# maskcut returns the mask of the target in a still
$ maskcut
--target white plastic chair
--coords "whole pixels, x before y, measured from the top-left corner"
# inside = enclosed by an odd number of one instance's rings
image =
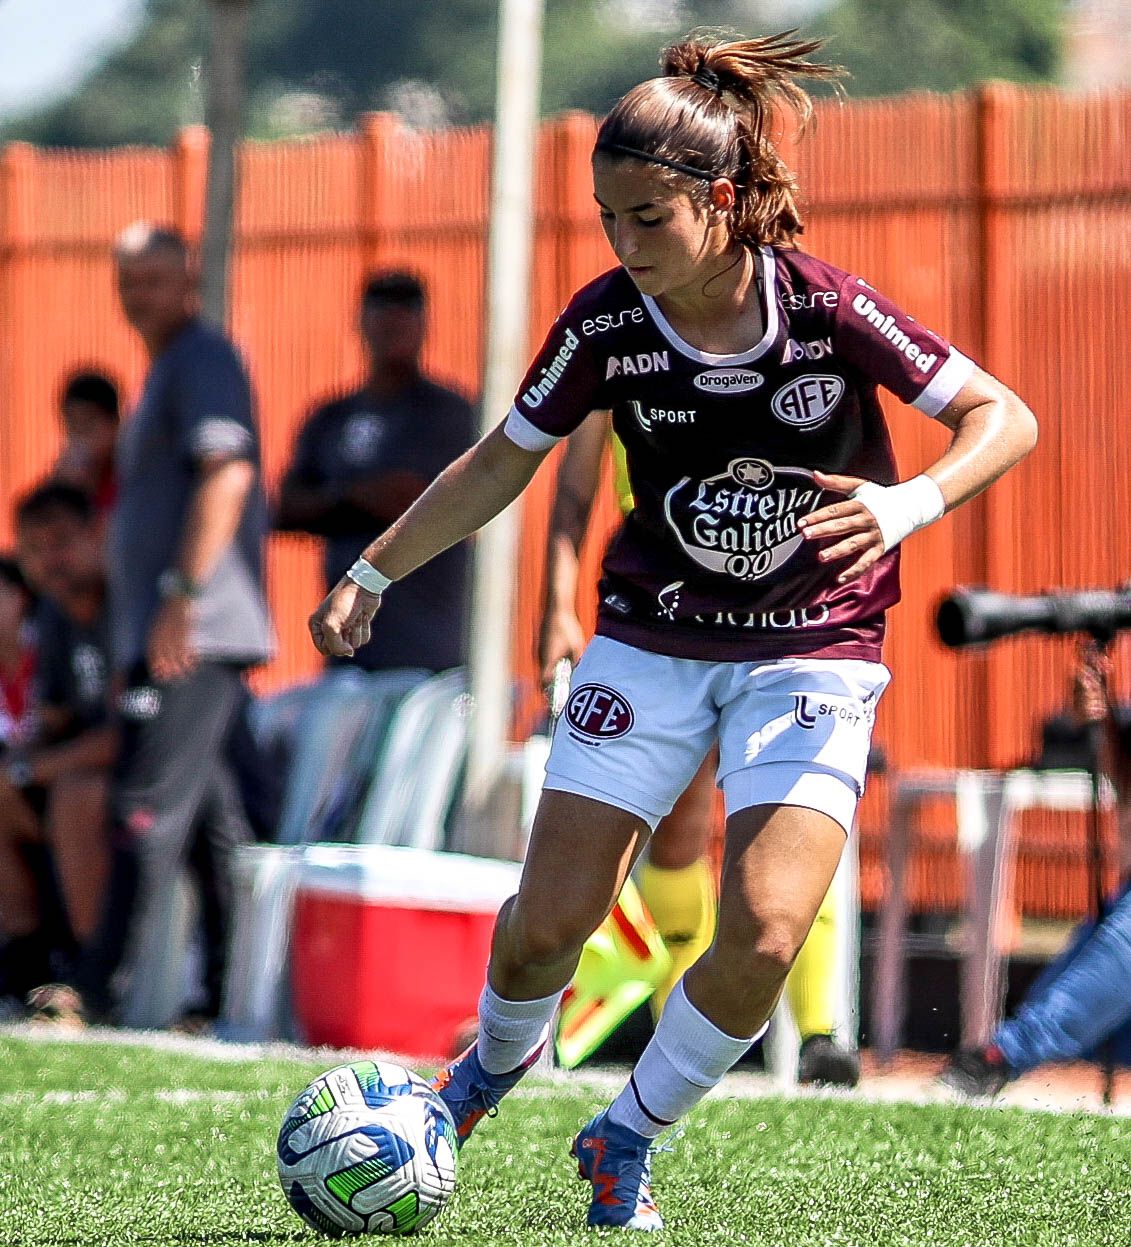
[[[439,848],[443,842],[446,816],[453,803],[466,754],[470,718],[464,670],[457,669],[437,675],[409,693],[397,707],[358,819],[354,839],[359,844],[383,844],[428,849]]]
[[[254,845],[238,850],[234,862],[233,920],[219,1031],[221,1037],[239,1042],[296,1038],[289,1006],[288,977],[294,892],[305,851],[303,846]]]
[[[342,838],[350,817],[351,781],[356,781],[359,744],[372,755],[399,701],[428,675],[416,670],[369,673],[346,667],[330,670],[304,702],[295,725],[295,745],[285,788],[276,841],[287,845]]]

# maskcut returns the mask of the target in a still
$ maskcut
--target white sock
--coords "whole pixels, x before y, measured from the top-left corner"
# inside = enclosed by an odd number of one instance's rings
[[[652,1139],[690,1110],[742,1056],[766,1027],[750,1038],[735,1038],[721,1031],[690,1003],[681,980],[670,994],[652,1038],[637,1063],[627,1085],[607,1111],[610,1120]]]
[[[480,1062],[488,1073],[497,1075],[512,1072],[523,1064],[549,1035],[549,1027],[563,992],[530,1001],[511,1001],[503,999],[486,983],[481,995],[478,1008],[479,1026],[477,1049]]]

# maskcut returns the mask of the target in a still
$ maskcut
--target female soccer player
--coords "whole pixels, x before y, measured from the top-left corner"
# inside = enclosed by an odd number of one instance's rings
[[[649,834],[684,789],[716,737],[728,819],[717,928],[713,943],[671,994],[653,1036],[621,1094],[579,1132],[572,1150],[593,1191],[588,1223],[651,1230],[663,1225],[650,1192],[649,1143],[701,1099],[759,1035],[833,876],[862,786],[875,705],[890,677],[880,660],[885,610],[898,600],[898,542],[981,491],[1033,448],[1036,422],[1019,398],[860,279],[799,251],[795,181],[770,140],[772,109],[782,103],[806,118],[811,104],[796,79],[835,73],[807,59],[820,45],[779,36],[729,43],[690,39],[664,52],[662,76],[634,87],[601,123],[593,156],[594,193],[618,266],[579,291],[554,323],[504,422],[450,467],[362,556],[309,620],[321,652],[346,657],[368,639],[371,620],[393,582],[482,526],[522,492],[549,449],[593,411],[609,409],[626,452],[636,506],[605,557],[598,632],[577,669],[554,742],[519,892],[500,909],[480,1008],[478,1040],[435,1080],[464,1139],[532,1064],[586,939],[608,912]],[[950,447],[925,473],[900,483],[876,392],[879,384],[952,430]]]
[[[713,746],[670,813],[660,821],[634,871],[636,884],[670,955],[671,967],[648,1001],[656,1023],[669,994],[713,941],[717,906],[714,875],[708,857],[714,819],[718,749]],[[562,659],[576,666],[586,646],[585,630],[576,612],[580,551],[600,481],[602,463],[607,447],[613,463],[615,496],[623,514],[630,514],[634,506],[623,446],[611,431],[611,412],[591,413],[569,440],[559,468],[547,542],[546,595],[539,635],[539,657],[544,685],[550,686]],[[839,1043],[835,1033],[838,991],[836,949],[839,915],[834,888],[830,889],[786,979],[785,990],[801,1041],[797,1073],[798,1082],[854,1087],[860,1075],[857,1052]],[[584,966],[580,967],[573,986],[584,991]]]

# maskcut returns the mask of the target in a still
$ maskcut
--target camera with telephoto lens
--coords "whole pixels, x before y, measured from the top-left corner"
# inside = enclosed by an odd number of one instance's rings
[[[1131,627],[1131,583],[1116,589],[1094,589],[1048,593],[1037,595],[1011,595],[980,588],[958,587],[938,605],[936,616],[936,629],[942,642],[952,648],[989,643],[1004,637],[1029,632],[1052,634],[1088,633],[1098,641],[1110,642],[1118,632]]]

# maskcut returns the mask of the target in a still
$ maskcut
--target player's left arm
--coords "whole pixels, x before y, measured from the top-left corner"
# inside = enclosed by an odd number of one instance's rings
[[[799,523],[807,540],[837,539],[819,552],[818,557],[823,563],[846,562],[836,579],[842,584],[862,574],[905,536],[979,494],[1031,451],[1037,440],[1037,423],[1031,411],[1012,390],[977,366],[955,397],[934,417],[952,431],[953,437],[945,453],[914,480],[887,487],[854,476],[816,472],[815,479],[823,489],[851,495],[842,501],[820,508]]]

